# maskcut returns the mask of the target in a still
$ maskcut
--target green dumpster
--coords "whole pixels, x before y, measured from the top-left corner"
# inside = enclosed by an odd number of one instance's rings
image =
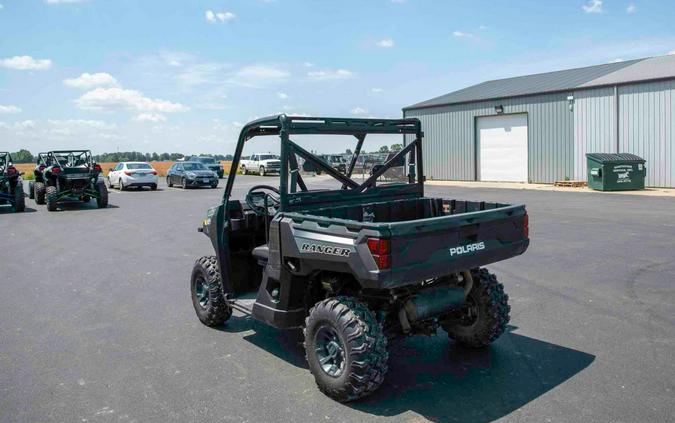
[[[638,156],[626,153],[615,154],[597,153],[587,153],[588,186],[593,189],[603,191],[639,190],[644,189],[646,172],[645,160]]]

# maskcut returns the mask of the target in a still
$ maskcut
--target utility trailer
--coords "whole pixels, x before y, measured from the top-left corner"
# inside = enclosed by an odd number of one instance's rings
[[[0,205],[7,204],[16,212],[25,212],[25,198],[21,173],[13,165],[11,156],[9,152],[0,152]]]
[[[523,254],[529,245],[527,213],[523,205],[467,201],[424,196],[421,125],[418,119],[348,119],[278,116],[252,121],[242,128],[221,203],[209,209],[199,231],[209,236],[216,254],[197,259],[191,275],[191,297],[198,318],[208,326],[222,325],[231,317],[233,308],[248,313],[261,322],[277,328],[304,328],[306,360],[320,390],[338,401],[356,400],[374,391],[384,381],[388,359],[387,344],[390,339],[419,334],[433,335],[441,326],[453,340],[471,347],[483,347],[496,340],[504,331],[509,320],[508,298],[501,283],[482,266]],[[278,186],[258,185],[251,188],[242,202],[231,197],[244,144],[257,136],[279,136],[281,143],[281,172]],[[351,178],[364,141],[369,134],[400,134],[413,140],[360,183]],[[356,140],[355,152],[345,174],[291,140],[296,135],[343,135]],[[309,190],[298,166],[300,157],[336,180],[334,189]],[[391,182],[380,178],[392,167],[405,162],[404,180]],[[256,299],[251,305],[242,298],[255,291]]]

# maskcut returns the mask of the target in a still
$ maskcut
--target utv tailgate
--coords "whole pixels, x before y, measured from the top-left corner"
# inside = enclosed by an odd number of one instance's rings
[[[390,287],[402,285],[416,281],[437,277],[463,270],[482,266],[522,254],[529,245],[526,210],[524,206],[518,205],[494,209],[401,222],[392,222],[387,225],[391,235],[391,268],[389,277],[379,279]]]

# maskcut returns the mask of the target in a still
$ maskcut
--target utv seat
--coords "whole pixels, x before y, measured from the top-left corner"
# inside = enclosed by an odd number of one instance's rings
[[[253,257],[257,259],[259,265],[265,266],[267,264],[269,256],[269,248],[267,244],[264,244],[253,249],[252,252]]]

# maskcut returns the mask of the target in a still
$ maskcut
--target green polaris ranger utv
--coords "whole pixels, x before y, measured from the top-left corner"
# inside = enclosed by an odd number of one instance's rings
[[[524,206],[481,201],[467,201],[425,196],[422,154],[422,130],[418,119],[345,119],[279,116],[258,119],[242,127],[222,202],[209,210],[199,230],[210,238],[216,254],[197,259],[191,275],[191,297],[199,320],[210,327],[224,324],[236,309],[276,328],[304,328],[305,358],[320,390],[338,401],[355,400],[371,393],[383,382],[388,366],[387,341],[400,337],[435,334],[441,326],[454,341],[470,347],[485,347],[502,335],[509,320],[508,298],[501,283],[482,266],[522,254],[528,247],[528,217]],[[279,186],[259,185],[250,188],[243,201],[231,197],[244,145],[256,136],[279,136],[281,144],[281,168]],[[407,145],[360,183],[351,178],[365,138],[371,134],[398,134],[406,137]],[[344,174],[293,141],[298,135],[341,135],[355,140],[355,152]],[[329,189],[310,190],[298,166],[300,158],[336,179]],[[406,171],[402,181],[381,180],[381,176],[393,166],[399,166],[404,159]],[[245,300],[249,293],[255,293],[255,301]]]
[[[93,161],[90,150],[62,150],[45,153],[40,153],[35,171],[36,177],[33,186],[35,201],[39,204],[46,204],[49,211],[56,211],[59,203],[66,201],[77,201],[88,202],[94,197],[99,208],[105,208],[108,204],[108,192],[104,181],[98,177],[102,172],[101,166]]]
[[[25,199],[21,174],[13,165],[11,156],[9,152],[0,152],[0,205],[7,204],[16,212],[25,212]]]

